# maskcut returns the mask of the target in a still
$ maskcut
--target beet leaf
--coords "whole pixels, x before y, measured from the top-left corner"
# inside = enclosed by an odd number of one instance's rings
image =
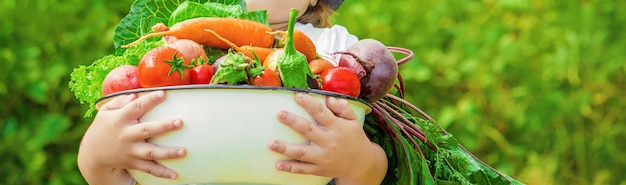
[[[248,65],[250,64],[246,63],[246,59],[244,55],[240,53],[239,54],[229,53],[224,60],[220,65],[214,76],[213,76],[211,80],[211,84],[222,84],[235,85],[241,82],[246,84],[248,81]]]

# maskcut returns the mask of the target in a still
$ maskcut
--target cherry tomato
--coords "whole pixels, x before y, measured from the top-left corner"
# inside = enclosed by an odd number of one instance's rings
[[[360,93],[361,87],[360,79],[358,77],[351,69],[344,67],[335,67],[323,71],[320,75],[322,86],[322,90],[324,90],[343,94],[355,97],[358,97]]]
[[[262,74],[255,77],[251,77],[250,80],[250,85],[265,86],[274,86],[278,87],[282,86],[281,80],[280,80],[279,76],[275,72],[268,68],[265,68],[262,73]]]
[[[205,64],[201,64],[191,68],[190,73],[190,84],[208,84],[210,83],[213,76],[213,68],[211,65]]]
[[[138,76],[140,87],[157,87],[189,84],[190,79],[189,74],[190,62],[191,60],[183,57],[176,49],[168,46],[161,46],[148,51],[140,60],[138,66]]]

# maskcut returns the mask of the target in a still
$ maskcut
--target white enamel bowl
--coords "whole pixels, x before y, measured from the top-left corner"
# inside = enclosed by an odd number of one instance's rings
[[[210,85],[188,85],[134,90],[117,93],[104,97],[96,104],[97,108],[112,98],[121,94],[136,93],[140,95],[152,90],[166,90],[166,100],[140,117],[140,122],[177,118],[181,118],[184,123],[183,129],[149,139],[150,142],[163,146],[181,146],[186,148],[188,152],[186,157],[179,159],[157,161],[161,164],[178,172],[178,179],[174,180],[154,177],[144,172],[133,170],[128,171],[141,185],[198,184],[226,184],[303,185],[326,185],[331,178],[309,175],[293,174],[275,170],[275,162],[287,158],[268,149],[268,144],[273,138],[293,143],[308,143],[306,139],[281,123],[277,119],[278,110],[287,110],[312,121],[311,116],[302,108],[294,102],[294,92],[308,92],[323,104],[326,96],[332,96],[346,99],[363,124],[365,115],[371,111],[370,107],[361,100],[326,91],[314,90],[293,89],[270,87]]]

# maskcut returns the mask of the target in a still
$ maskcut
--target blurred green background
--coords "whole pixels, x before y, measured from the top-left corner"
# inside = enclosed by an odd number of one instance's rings
[[[611,0],[597,1],[484,0],[479,1],[415,0],[354,0],[345,2],[332,21],[345,26],[360,38],[374,38],[388,45],[408,48],[416,53],[415,59],[400,67],[407,86],[408,99],[431,115],[478,157],[499,170],[529,184],[626,184],[626,178],[621,173],[626,170],[626,114],[622,113],[626,108],[626,100],[622,97],[626,90],[626,23],[626,1]],[[112,35],[117,22],[128,13],[132,1],[76,0],[52,0],[46,1],[24,0],[2,0],[0,4],[0,108],[0,184],[85,184],[76,166],[76,152],[83,133],[93,118],[82,118],[87,105],[79,104],[67,87],[70,72],[78,65],[90,63],[107,54],[113,53]]]

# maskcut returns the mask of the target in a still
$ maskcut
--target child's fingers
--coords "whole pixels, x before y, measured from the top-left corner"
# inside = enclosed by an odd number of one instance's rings
[[[130,141],[144,140],[164,133],[182,128],[183,124],[182,120],[178,119],[173,120],[155,121],[145,122],[138,124],[131,125],[127,130],[126,128],[122,134],[122,137]]]
[[[314,163],[318,160],[319,152],[312,148],[311,145],[307,145],[291,144],[275,140],[275,141],[270,142],[269,148],[273,151],[283,155],[294,160],[310,163]]]
[[[126,95],[122,95],[115,97],[111,100],[103,105],[100,109],[100,111],[113,110],[115,110],[123,107],[130,102],[136,98],[138,96],[135,94],[130,94]]]
[[[286,111],[280,111],[278,114],[278,118],[280,122],[281,122],[295,131],[299,133],[312,142],[317,142],[324,138],[323,130],[314,123],[295,115]]]
[[[135,145],[132,150],[132,154],[140,159],[145,160],[158,160],[173,159],[182,157],[186,155],[186,150],[182,147],[170,147],[158,146],[151,143],[146,142],[140,143]]]
[[[178,174],[174,171],[154,161],[142,160],[135,164],[129,169],[136,169],[152,175],[156,177],[172,179],[176,179]]]
[[[351,108],[346,100],[333,97],[328,97],[326,100],[327,106],[336,116],[349,120],[358,120],[357,116]]]
[[[299,174],[307,174],[320,175],[319,173],[320,171],[319,166],[316,165],[311,163],[296,161],[291,160],[291,161],[286,160],[284,161],[278,161],[275,166],[277,170],[282,171]]]
[[[296,93],[296,99],[295,97],[296,102],[308,112],[314,119],[317,123],[324,126],[328,126],[332,123],[335,116],[328,108],[308,94],[304,93]]]
[[[160,103],[165,99],[165,92],[163,91],[155,91],[139,97],[122,108],[126,110],[124,110],[124,116],[127,117],[137,118]]]

